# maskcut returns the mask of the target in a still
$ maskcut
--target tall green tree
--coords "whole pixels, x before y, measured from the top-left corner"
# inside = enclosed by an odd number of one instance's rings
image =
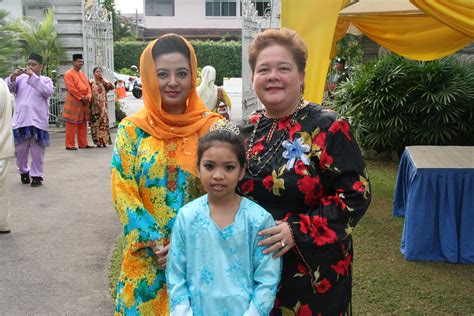
[[[20,49],[20,45],[18,33],[10,29],[10,25],[6,19],[9,13],[6,10],[0,9],[0,72],[0,76],[3,77],[7,76],[12,70],[12,66],[14,66],[17,62],[18,57],[21,53]]]
[[[128,39],[135,38],[135,35],[132,30],[132,27],[129,22],[122,18],[115,8],[115,4],[114,0],[103,0],[102,4],[108,11],[112,13],[113,35],[114,41],[118,41],[124,39]]]
[[[363,48],[359,42],[358,37],[352,34],[348,33],[336,44],[337,48],[337,56],[345,58],[347,65],[353,66],[361,63],[363,55]]]
[[[112,13],[112,19],[114,36],[114,40],[117,40],[115,39],[116,35],[116,29],[120,24],[120,23],[118,19],[118,15],[116,11],[114,0],[103,0],[102,4],[108,11]]]
[[[61,42],[58,37],[55,27],[53,10],[49,8],[45,16],[45,18],[41,23],[38,19],[31,17],[25,17],[14,22],[11,28],[18,33],[21,39],[23,54],[25,58],[32,52],[42,55],[44,59],[44,73],[50,77],[59,65],[61,60],[65,59],[65,52]]]
[[[130,25],[125,23],[119,23],[117,28],[114,28],[114,40],[135,40],[135,35]]]

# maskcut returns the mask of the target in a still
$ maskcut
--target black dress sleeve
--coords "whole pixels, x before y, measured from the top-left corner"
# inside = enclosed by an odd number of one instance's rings
[[[316,247],[329,247],[336,244],[341,244],[366,211],[370,203],[370,185],[365,169],[365,165],[360,151],[347,121],[339,117],[325,130],[316,129],[312,134],[311,161],[319,171],[319,177],[312,178],[314,190],[310,193],[319,200],[305,213],[287,214],[286,220],[290,226],[298,249],[304,258],[310,258]]]

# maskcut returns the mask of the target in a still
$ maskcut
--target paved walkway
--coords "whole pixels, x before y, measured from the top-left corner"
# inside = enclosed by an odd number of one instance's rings
[[[76,151],[65,151],[64,146],[64,135],[59,128],[51,132],[51,146],[46,149],[43,186],[36,188],[21,184],[16,169],[14,159],[10,160],[9,173],[9,187],[11,215],[9,221],[12,232],[8,234],[0,234],[0,315],[112,315],[114,303],[109,293],[108,276],[108,268],[115,241],[121,230],[120,224],[112,206],[110,188],[110,164],[112,148],[83,149]]]

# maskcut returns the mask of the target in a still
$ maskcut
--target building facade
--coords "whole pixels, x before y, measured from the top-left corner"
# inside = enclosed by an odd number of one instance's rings
[[[144,29],[139,35],[142,39],[150,40],[171,32],[179,34],[189,39],[207,39],[218,40],[224,37],[231,39],[240,39],[242,35],[242,21],[243,5],[242,0],[143,0],[144,16]],[[272,4],[272,0],[252,0],[250,1],[254,6],[258,16],[262,18],[262,21],[267,21],[271,10]]]
[[[0,0],[0,9],[6,10],[9,14],[8,19],[10,20],[24,16],[23,11],[23,5],[21,1],[15,0]]]

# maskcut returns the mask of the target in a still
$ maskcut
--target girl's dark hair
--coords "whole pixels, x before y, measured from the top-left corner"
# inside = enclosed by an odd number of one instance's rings
[[[182,39],[182,38],[175,34],[167,34],[160,38],[155,44],[152,49],[152,55],[154,60],[161,55],[177,52],[183,54],[190,61],[190,53],[189,49],[186,44]]]
[[[233,132],[223,129],[217,129],[209,132],[200,138],[198,145],[198,150],[197,165],[199,166],[202,159],[203,153],[210,148],[217,142],[226,143],[231,145],[231,149],[236,155],[240,165],[243,167],[246,162],[246,150],[243,141],[242,137]]]
[[[93,73],[98,69],[100,69],[102,72],[102,68],[99,66],[97,66],[93,68]]]

